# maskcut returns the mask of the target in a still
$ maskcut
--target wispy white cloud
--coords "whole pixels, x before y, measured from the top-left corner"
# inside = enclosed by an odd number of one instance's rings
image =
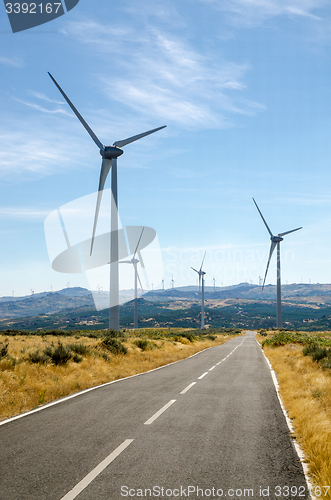
[[[264,110],[264,106],[246,98],[244,94],[246,90],[244,79],[250,68],[247,64],[240,64],[227,61],[214,54],[204,54],[194,49],[184,39],[164,31],[151,27],[139,31],[132,28],[114,27],[109,29],[94,22],[78,22],[67,24],[66,33],[88,46],[102,58],[112,59],[111,78],[105,71],[100,79],[105,94],[112,100],[116,100],[147,118],[158,118],[185,128],[223,128],[232,126],[235,115],[253,115]]]
[[[23,61],[21,59],[4,57],[5,56],[0,56],[0,64],[9,66],[18,67],[22,67],[25,65]]]
[[[256,25],[266,20],[276,16],[299,17],[305,17],[314,20],[321,20],[320,16],[314,13],[318,9],[322,8],[329,5],[329,0],[197,0],[202,2],[211,4],[219,10],[228,14],[230,19],[234,22],[243,25]]]
[[[0,215],[3,219],[5,217],[21,219],[43,219],[48,216],[51,210],[41,210],[37,208],[33,207],[0,207]]]
[[[35,109],[44,113],[53,114],[61,114],[66,115],[72,117],[73,115],[69,112],[62,108],[52,109],[48,109],[38,104],[25,101],[19,98],[15,98],[16,101],[28,107]],[[48,101],[52,102],[51,100]]]

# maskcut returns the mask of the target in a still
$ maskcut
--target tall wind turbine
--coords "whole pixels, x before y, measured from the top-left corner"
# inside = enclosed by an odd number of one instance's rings
[[[70,100],[50,73],[48,73],[56,86],[75,114],[99,149],[102,157],[102,161],[99,182],[98,194],[91,242],[91,249],[90,254],[92,254],[94,240],[97,224],[102,195],[106,179],[111,167],[111,187],[112,199],[111,222],[111,230],[110,235],[111,239],[110,250],[110,296],[109,325],[109,329],[119,330],[119,266],[118,262],[119,258],[118,223],[118,204],[117,181],[117,158],[123,154],[122,148],[128,144],[164,128],[165,126],[159,127],[123,140],[117,141],[110,146],[105,146],[98,138],[83,118]],[[115,304],[111,308],[111,303]]]
[[[276,246],[277,246],[277,303],[276,328],[282,328],[281,303],[281,282],[280,259],[280,242],[283,241],[283,236],[296,231],[302,228],[302,227],[297,228],[277,235],[273,235],[256,202],[254,198],[253,199],[254,203],[270,235],[271,244],[269,256],[263,282],[262,289],[263,291],[265,283],[270,262],[271,258]]]
[[[199,276],[199,289],[201,284],[201,295],[202,299],[201,314],[201,330],[204,329],[204,275],[206,274],[202,269],[206,253],[207,252],[205,252],[200,269],[199,271],[192,267],[192,268]]]
[[[142,284],[139,276],[137,268],[137,263],[138,265],[139,261],[136,257],[138,250],[139,245],[145,228],[143,227],[133,255],[132,259],[128,261],[120,261],[121,264],[125,263],[130,264],[132,264],[134,268],[134,328],[137,329],[138,327],[138,289],[137,284],[138,286],[138,279],[141,289],[143,290]]]

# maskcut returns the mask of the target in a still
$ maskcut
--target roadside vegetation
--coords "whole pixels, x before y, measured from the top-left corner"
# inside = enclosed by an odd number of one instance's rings
[[[309,333],[282,330],[278,331],[260,330],[257,338],[262,345],[265,353],[277,375],[280,393],[286,409],[292,421],[295,431],[295,437],[303,451],[309,467],[309,473],[313,484],[318,487],[312,490],[313,495],[318,499],[331,499],[331,342],[331,331]],[[330,486],[328,490],[322,486]]]
[[[0,334],[0,419],[8,418],[70,394],[111,381],[144,372],[187,357],[206,348],[222,344],[233,337],[245,333],[238,329],[208,329],[203,331],[188,329],[159,329],[123,330],[119,332],[110,330],[82,331],[40,330],[28,332],[16,330],[6,330]]]

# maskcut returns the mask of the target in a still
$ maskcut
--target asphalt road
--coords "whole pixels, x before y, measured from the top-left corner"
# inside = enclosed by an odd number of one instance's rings
[[[254,337],[255,332],[247,332],[245,337],[239,337],[187,359],[155,371],[102,387],[41,411],[7,423],[0,427],[0,500],[117,500],[125,498],[218,498],[288,499],[289,495],[300,500],[308,497],[302,466],[292,444],[286,422],[279,403],[268,365]]]

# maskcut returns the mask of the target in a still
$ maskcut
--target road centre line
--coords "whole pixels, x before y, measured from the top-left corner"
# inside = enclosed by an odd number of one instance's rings
[[[212,371],[215,367],[217,365],[212,366],[209,370],[210,371]]]
[[[149,419],[143,424],[145,425],[149,425],[152,423],[165,411],[174,403],[177,401],[175,400],[171,400],[157,412]]]
[[[208,374],[208,372],[203,373],[199,378],[198,376],[198,380],[200,380]]]
[[[61,500],[72,500],[76,498],[98,475],[112,462],[133,442],[133,439],[127,439],[109,455],[97,466],[88,474],[72,489],[63,497],[62,496]]]
[[[180,394],[184,394],[192,387],[197,383],[195,382],[193,382],[187,386],[184,390],[180,392]]]

